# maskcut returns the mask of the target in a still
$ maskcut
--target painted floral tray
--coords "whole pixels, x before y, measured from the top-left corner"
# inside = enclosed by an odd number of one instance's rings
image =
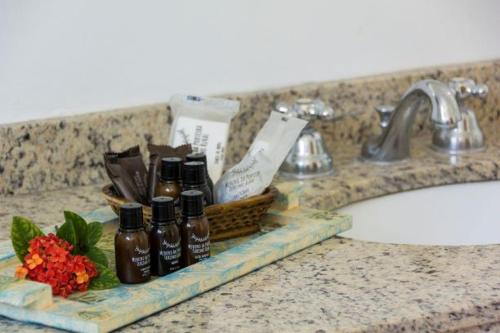
[[[211,258],[166,276],[154,279],[147,283],[139,285],[122,285],[113,289],[86,292],[72,295],[67,299],[52,296],[51,286],[27,280],[18,280],[13,277],[18,261],[9,242],[0,242],[0,315],[22,321],[36,323],[77,332],[106,332],[125,325],[186,300],[312,245],[351,228],[351,217],[332,212],[306,209],[294,209],[285,211],[270,211],[261,222],[261,232],[253,235],[211,244]],[[98,246],[105,251],[110,261],[110,267],[114,267],[113,239],[117,226],[117,218],[110,208],[104,208],[82,215],[88,220],[104,223],[104,234]]]

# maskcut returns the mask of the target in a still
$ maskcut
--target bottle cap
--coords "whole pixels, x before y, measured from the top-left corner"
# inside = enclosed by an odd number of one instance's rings
[[[206,183],[206,178],[205,163],[197,161],[193,161],[191,162],[185,162],[182,174],[183,176],[183,184],[190,185],[200,185]]]
[[[152,210],[152,215],[151,224],[158,224],[165,223],[171,221],[175,221],[175,211],[174,200],[172,197],[164,196],[160,196],[158,197],[154,197],[151,202]]]
[[[203,162],[206,166],[207,164],[207,158],[205,153],[201,152],[197,153],[191,153],[187,155],[186,156],[186,161],[190,162],[193,161]]]
[[[169,181],[175,181],[179,179],[181,174],[182,161],[183,160],[177,157],[167,157],[161,159],[161,166],[160,177],[162,180]]]
[[[120,218],[120,229],[139,229],[143,227],[143,217],[142,206],[138,203],[127,203],[122,205],[121,205],[119,214]]]
[[[200,191],[194,190],[189,190],[181,192],[181,200],[182,214],[185,216],[200,216],[204,214],[204,204],[203,200],[205,195]]]

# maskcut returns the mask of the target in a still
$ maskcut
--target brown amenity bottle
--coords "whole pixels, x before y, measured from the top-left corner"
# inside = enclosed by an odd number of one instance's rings
[[[151,228],[149,232],[149,238],[151,250],[151,275],[162,276],[180,269],[181,249],[179,228],[176,223],[176,217],[174,203],[174,199],[170,197],[156,197],[152,199],[152,211]]]
[[[120,225],[115,237],[115,259],[117,276],[122,283],[131,284],[146,282],[150,279],[150,248],[148,236],[144,229],[143,221],[142,206],[137,203],[126,203],[120,207]]]
[[[204,211],[203,195],[204,195],[201,191],[193,190],[181,192],[182,221],[181,226],[182,263],[182,267],[186,267],[193,264],[210,257],[210,240],[209,223]]]
[[[206,180],[208,186],[213,196],[214,190],[214,184],[212,180],[209,175],[208,170],[207,157],[205,153],[201,152],[197,153],[191,153],[187,155],[186,156],[186,161],[190,162],[192,161],[203,162],[205,166],[205,170]]]
[[[203,192],[204,206],[213,205],[213,197],[212,192],[207,184],[205,163],[197,161],[193,161],[191,162],[185,162],[183,168],[182,174],[183,178],[183,191],[193,190],[197,190]]]
[[[168,196],[173,198],[176,207],[180,209],[179,197],[182,190],[180,183],[182,163],[182,159],[175,157],[169,157],[165,158],[162,158],[161,162],[160,175],[160,181],[157,183],[155,191],[155,196]]]

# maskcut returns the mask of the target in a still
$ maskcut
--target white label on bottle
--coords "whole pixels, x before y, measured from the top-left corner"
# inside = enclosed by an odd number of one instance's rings
[[[149,276],[150,274],[150,247],[142,249],[137,246],[134,250],[134,252],[138,255],[132,257],[131,260],[140,270],[143,277]]]
[[[181,252],[180,241],[176,243],[170,243],[165,240],[161,243],[160,257],[161,256],[164,260],[173,262],[170,264],[176,264],[179,259],[181,255]]]
[[[194,241],[188,244],[188,247],[194,258],[198,261],[208,258],[210,255],[210,241],[208,232],[204,237],[199,237],[192,233],[190,238]]]

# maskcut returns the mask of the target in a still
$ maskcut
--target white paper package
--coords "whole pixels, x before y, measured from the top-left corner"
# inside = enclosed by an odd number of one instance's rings
[[[236,101],[219,98],[204,98],[195,96],[175,95],[169,101],[173,114],[174,118],[170,134],[169,145],[175,147],[188,143],[192,145],[193,152],[204,152],[207,157],[207,168],[211,179],[215,182],[219,179],[222,173],[224,164],[225,153],[229,132],[230,121],[236,114],[239,110],[240,103]]]
[[[215,185],[215,198],[217,203],[223,203],[243,199],[255,195],[261,194],[271,183],[273,178],[303,129],[306,125],[308,121],[293,117],[289,117],[278,112],[271,112],[270,117],[259,132],[249,150],[241,161],[226,172]]]

